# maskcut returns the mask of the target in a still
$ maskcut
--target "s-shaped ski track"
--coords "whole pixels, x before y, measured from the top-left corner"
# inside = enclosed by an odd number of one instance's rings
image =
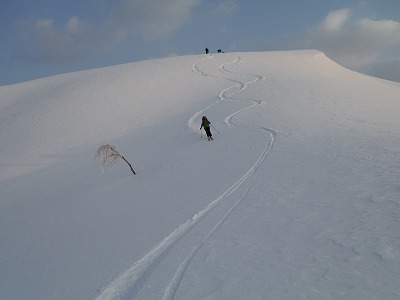
[[[183,261],[167,287],[164,294],[163,300],[171,300],[175,298],[176,293],[183,278],[184,274],[193,258],[198,252],[212,236],[222,225],[228,218],[235,209],[245,198],[251,187],[251,183],[243,195],[229,208],[227,212],[217,223],[212,230],[208,232],[203,240],[196,246],[192,250],[189,254]],[[215,203],[214,207],[236,191],[239,187],[253,175],[266,158],[270,151],[271,151],[276,138],[276,132],[272,129],[265,127],[255,127],[254,129],[262,130],[271,134],[261,155],[251,168],[236,182],[218,198],[211,203]],[[233,79],[223,78],[236,84],[220,92],[218,103],[222,100],[229,100],[229,97],[236,93],[245,89],[250,85],[263,79],[263,76],[250,74],[239,74],[242,75],[251,75],[257,78],[248,82],[243,82]],[[233,116],[242,112],[250,109],[256,105],[260,105],[263,101],[255,100],[251,100],[253,104],[232,114],[225,118],[225,122],[228,126],[245,127],[236,125],[231,121]],[[199,70],[198,65],[202,60],[200,60],[193,65],[193,71],[197,74],[204,76],[209,76],[216,77],[218,76],[209,75]],[[189,119],[188,126],[192,124],[196,118],[211,107],[214,103],[197,113]],[[242,58],[237,56],[235,60],[226,64],[238,63],[242,62]],[[225,63],[218,68],[223,72],[232,73],[226,69]]]
[[[184,223],[179,225],[167,236],[137,261],[127,270],[121,274],[106,287],[96,299],[100,300],[123,299],[127,297],[134,298],[139,292],[149,276],[156,268],[159,262],[168,255],[171,249],[216,207],[235,191],[255,173],[271,151],[276,138],[276,132],[272,129],[264,127],[255,127],[254,130],[261,130],[270,134],[265,146],[261,154],[249,170],[223,193],[205,207],[197,212]],[[249,186],[244,194],[230,207],[226,213],[217,223],[192,250],[181,263],[167,287],[163,296],[163,300],[174,299],[185,272],[193,258],[196,254],[213,234],[218,230],[235,209],[245,198],[250,188]],[[254,75],[256,79],[246,83],[233,79],[223,78],[235,84],[220,92],[218,101],[198,112],[189,119],[188,126],[192,124],[197,117],[214,105],[222,100],[226,100],[236,92],[246,89],[249,85],[262,79],[263,77],[258,75]],[[252,100],[253,104],[246,108],[236,112],[225,118],[225,122],[228,126],[245,127],[236,125],[231,121],[233,115],[251,108],[256,104],[262,101]],[[192,68],[193,72],[202,76],[221,77],[212,75],[201,71],[198,66],[204,59],[195,62]],[[237,58],[229,64],[241,62],[241,57],[235,57]],[[220,70],[226,73],[228,73],[224,64],[220,66]],[[207,56],[208,59],[212,59],[212,56]]]

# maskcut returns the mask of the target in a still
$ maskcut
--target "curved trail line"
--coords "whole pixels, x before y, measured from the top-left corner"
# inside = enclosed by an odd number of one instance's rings
[[[187,125],[190,128],[196,128],[195,122],[201,114],[208,110],[213,106],[219,103],[224,100],[228,100],[228,97],[235,93],[245,89],[248,85],[257,81],[264,78],[262,76],[254,75],[259,77],[254,80],[246,83],[244,83],[236,80],[208,74],[202,71],[198,68],[198,64],[207,59],[212,59],[213,57],[212,55],[201,59],[195,62],[192,67],[192,71],[198,75],[207,77],[211,77],[224,79],[235,83],[235,85],[229,87],[221,91],[218,96],[219,100],[213,103],[196,113],[188,120]],[[241,57],[236,57],[236,59],[229,63],[241,63]],[[225,69],[225,63],[218,68],[223,72],[230,72]]]
[[[96,299],[98,300],[123,299],[127,297],[134,298],[140,290],[148,277],[154,270],[158,264],[182,238],[192,230],[211,211],[226,198],[236,191],[245,181],[251,177],[265,159],[271,150],[275,141],[276,135],[275,131],[271,129],[262,127],[255,128],[263,130],[270,134],[267,144],[261,155],[249,170],[238,180],[220,196],[194,215],[184,223],[178,226],[165,238],[148,252],[139,260],[134,263],[130,268],[121,274],[106,287]],[[165,300],[174,298],[185,271],[195,255],[212,235],[213,235],[245,197],[250,189],[250,186],[239,200],[235,203],[206,236],[199,245],[196,246],[181,264],[164,293]],[[236,88],[230,95],[238,91],[246,88],[249,83],[244,83],[231,79],[223,78],[236,84],[224,90],[219,94],[219,100],[197,113],[189,119],[188,125],[193,124],[194,120],[205,111],[220,101],[227,99],[226,93]],[[199,75],[204,76],[213,76],[202,72],[198,69],[197,64],[207,58],[204,58],[193,65],[193,71]],[[261,79],[261,76],[255,75],[258,78],[254,82]],[[227,72],[222,64],[221,70]],[[238,56],[234,62],[239,61]],[[213,56],[207,56],[208,60]],[[226,123],[233,126],[233,123]],[[253,107],[253,105],[247,108]]]
[[[220,93],[218,101],[214,102],[203,109],[196,113],[188,120],[187,125],[190,128],[194,128],[198,126],[196,125],[194,125],[196,119],[206,111],[221,101],[223,98],[221,95],[225,90]],[[207,59],[211,59],[214,57],[211,55],[206,57],[205,57],[194,63],[192,67],[192,71],[198,75],[203,76],[211,76],[203,72],[197,67],[198,63],[202,62],[202,61]],[[227,90],[232,88],[230,87]]]
[[[172,280],[171,280],[164,293],[163,300],[173,300],[186,271],[188,268],[192,260],[198,252],[212,236],[223,224],[240,203],[245,199],[252,185],[251,183],[243,195],[239,198],[223,217],[220,219],[214,227],[196,247],[194,247],[188,256],[184,260],[179,267]],[[214,207],[217,205],[239,188],[243,183],[253,175],[266,158],[270,151],[271,151],[276,138],[276,132],[272,129],[264,127],[248,127],[249,128],[262,130],[269,133],[270,137],[262,154],[248,172],[235,183],[222,195],[210,204],[215,204]],[[225,78],[224,79],[234,82],[237,88],[231,95],[247,88],[247,86],[265,78],[262,76],[250,74],[244,74],[247,75],[252,75],[256,77],[256,79],[252,81],[244,83],[237,80]],[[255,100],[251,100],[254,104],[238,111],[225,118],[225,123],[229,126],[245,127],[234,125],[231,121],[231,119],[234,115],[246,110],[250,109],[257,105],[261,105],[262,101]],[[200,60],[193,65],[193,70],[198,74],[204,76],[211,76],[213,75],[208,75],[198,69],[197,64],[203,60]],[[228,99],[225,93],[235,87],[233,86],[222,91],[219,95],[220,100],[218,101]],[[210,107],[210,106],[195,114],[189,121],[188,125],[192,124],[196,118]],[[225,68],[225,64],[220,66],[220,70],[225,72],[232,73]],[[230,63],[240,62],[243,60],[238,56],[236,60]]]
[[[250,185],[242,196],[228,211],[220,220],[214,227],[206,236],[199,245],[193,249],[190,253],[181,264],[178,269],[173,278],[167,287],[163,296],[163,300],[167,300],[174,299],[179,286],[184,274],[193,258],[197,253],[205,244],[212,236],[223,224],[235,209],[239,205],[249,192],[251,185]]]

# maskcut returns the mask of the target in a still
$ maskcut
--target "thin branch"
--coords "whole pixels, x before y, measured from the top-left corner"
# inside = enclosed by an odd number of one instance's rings
[[[121,155],[119,151],[116,147],[112,145],[107,144],[105,145],[100,146],[96,153],[96,158],[100,161],[104,168],[105,167],[111,167],[115,165],[119,159],[123,159],[129,166],[133,174],[137,174],[136,173],[133,169],[132,165]]]

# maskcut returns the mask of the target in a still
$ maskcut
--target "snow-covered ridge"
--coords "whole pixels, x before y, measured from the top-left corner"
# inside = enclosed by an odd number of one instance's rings
[[[152,60],[55,76],[0,88],[0,269],[0,296],[6,299],[192,299],[213,298],[217,299],[314,298],[396,298],[399,294],[397,283],[399,279],[399,193],[400,158],[399,84],[366,76],[343,68],[317,50],[199,55]],[[133,164],[138,175],[132,175],[124,162],[103,172],[94,158],[97,147],[108,143],[115,144]],[[214,141],[208,142],[199,130],[201,115],[207,115],[213,126]]]

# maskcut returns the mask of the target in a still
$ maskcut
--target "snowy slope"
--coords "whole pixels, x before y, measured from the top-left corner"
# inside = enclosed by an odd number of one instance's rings
[[[56,76],[0,88],[0,299],[379,299],[400,299],[400,255],[400,120],[400,85],[352,72],[336,64],[319,51],[301,51],[200,55],[153,60]],[[122,160],[115,167],[104,170],[94,158],[99,145],[110,143],[117,146],[139,174],[133,175]],[[212,123],[215,140],[208,142],[199,130],[201,115],[207,115]]]

